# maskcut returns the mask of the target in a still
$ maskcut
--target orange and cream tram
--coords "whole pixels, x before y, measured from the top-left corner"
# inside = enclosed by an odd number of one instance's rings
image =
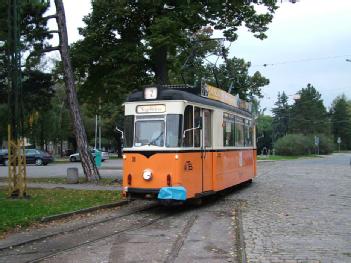
[[[255,132],[254,123],[249,104],[224,91],[206,84],[201,88],[201,95],[194,94],[194,89],[188,86],[165,85],[152,87],[147,87],[142,91],[132,93],[125,104],[124,146],[123,155],[124,168],[123,177],[123,196],[133,198],[138,197],[151,199],[184,201],[188,199],[197,198],[220,191],[238,184],[252,180],[256,175],[256,161]]]

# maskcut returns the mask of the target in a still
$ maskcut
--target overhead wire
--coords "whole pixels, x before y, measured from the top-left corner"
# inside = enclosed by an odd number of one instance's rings
[[[340,58],[344,58],[351,57],[351,54],[344,54],[346,55],[329,56],[325,57],[309,58],[305,58],[294,60],[290,60],[278,62],[272,63],[256,64],[250,65],[253,67],[263,67],[280,65],[291,64],[301,63],[315,61],[328,60]]]

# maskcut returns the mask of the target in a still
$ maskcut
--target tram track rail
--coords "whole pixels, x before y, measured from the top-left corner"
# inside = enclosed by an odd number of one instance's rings
[[[89,223],[76,227],[73,227],[70,229],[59,230],[55,232],[45,235],[40,236],[36,238],[34,238],[13,244],[5,245],[7,246],[0,247],[0,253],[7,250],[11,250],[15,248],[19,247],[40,241],[60,235],[69,233],[81,230],[87,228],[91,227],[111,221],[138,213],[149,210],[154,209],[159,207],[158,203],[152,205],[138,209],[133,209],[133,210],[120,215],[114,216],[99,220]]]
[[[134,227],[127,227],[123,229],[118,231],[114,231],[113,233],[106,235],[84,242],[78,244],[74,246],[69,247],[71,248],[62,249],[54,253],[49,254],[35,259],[34,260],[26,261],[26,263],[36,263],[54,257],[63,253],[71,251],[81,247],[89,245],[97,242],[111,237],[120,235],[124,233],[129,232],[135,231],[145,227],[149,226],[166,217],[170,215],[163,215],[144,223],[140,223],[140,224]]]
[[[153,204],[143,208],[133,210],[123,214],[96,221],[77,228],[50,234],[22,245],[10,248],[10,246],[0,252],[0,259],[4,259],[4,262],[24,262],[29,263],[42,262],[70,252],[83,247],[88,246],[113,237],[117,237],[121,235],[142,229],[174,215],[188,211],[189,207],[184,209],[169,209],[159,204]],[[181,240],[176,240],[171,257],[175,259],[187,235],[182,235],[185,237]],[[118,227],[118,223],[124,221],[125,225],[119,229],[107,228],[107,224],[115,223]],[[196,217],[192,216],[184,231],[187,233],[195,222]],[[65,235],[65,240],[69,240],[64,245],[60,244],[61,235]],[[102,231],[98,226],[107,223]],[[85,237],[89,240],[78,241],[80,237]],[[23,260],[23,256],[28,258]],[[57,243],[58,247],[54,247]],[[95,227],[96,229],[90,230]],[[17,260],[22,257],[22,259]]]
[[[49,234],[20,246],[0,250],[0,262],[24,262],[28,263],[41,262],[57,262],[71,257],[75,257],[86,250],[92,247],[108,246],[112,242],[117,245],[111,245],[116,249],[121,249],[122,253],[128,246],[128,240],[134,240],[135,234],[146,233],[150,233],[148,229],[154,229],[158,230],[163,229],[167,231],[164,227],[175,220],[183,227],[175,231],[175,227],[169,234],[175,238],[165,246],[168,253],[158,255],[161,262],[177,262],[184,259],[194,236],[199,226],[207,222],[208,215],[204,216],[204,213],[210,215],[214,218],[231,218],[236,217],[234,222],[236,230],[242,230],[241,224],[240,205],[236,204],[236,208],[234,213],[230,213],[226,208],[226,203],[227,198],[218,198],[216,204],[224,207],[211,207],[215,203],[210,202],[206,202],[200,207],[189,206],[173,207],[170,209],[156,203],[151,204],[142,204],[136,207],[130,206],[125,206],[125,210],[119,211],[119,214],[99,219],[74,228]],[[232,247],[234,252],[232,260],[235,262],[246,262],[245,248],[245,244],[242,233],[234,233],[235,239],[234,243]],[[153,240],[157,242],[165,236],[163,234]],[[142,237],[140,241],[136,238],[137,243],[143,243],[146,241]],[[119,242],[124,242],[125,244],[119,247]],[[208,249],[218,249],[210,245]],[[167,242],[171,239],[162,239]],[[146,242],[152,242],[150,239]],[[202,240],[197,237],[195,239]],[[218,254],[219,257],[224,256]]]
[[[171,251],[168,255],[168,256],[164,262],[167,263],[171,263],[175,262],[175,261],[178,256],[179,252],[183,245],[185,240],[187,237],[190,230],[194,224],[198,217],[198,215],[192,215],[188,220],[180,235],[178,237],[173,244]]]

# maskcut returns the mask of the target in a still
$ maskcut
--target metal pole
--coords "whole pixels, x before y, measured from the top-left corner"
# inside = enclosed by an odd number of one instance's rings
[[[94,146],[95,150],[97,146],[97,131],[98,127],[97,129],[98,121],[98,117],[96,114],[95,123],[95,142]]]
[[[99,149],[101,152],[101,96],[99,99]]]
[[[99,150],[101,150],[101,115],[99,115]]]

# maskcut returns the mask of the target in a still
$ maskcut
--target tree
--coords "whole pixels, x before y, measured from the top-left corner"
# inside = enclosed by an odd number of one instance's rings
[[[341,145],[342,149],[351,149],[351,102],[347,100],[346,96],[344,95],[339,96],[333,101],[332,106],[330,112],[331,116],[332,128],[332,132],[334,136],[334,143],[340,137],[342,141]]]
[[[273,120],[271,116],[261,114],[263,115],[259,115],[256,121],[256,125],[257,149],[258,153],[261,153],[266,146],[267,150],[272,148],[272,132],[273,132],[272,128],[272,124]]]
[[[202,79],[213,85],[230,92],[234,95],[238,95],[242,99],[248,100],[252,100],[253,96],[262,97],[260,89],[262,87],[269,84],[269,79],[268,79],[261,75],[261,73],[257,71],[251,76],[249,74],[249,70],[251,63],[239,58],[234,57],[230,59],[225,59],[225,62],[217,67],[211,64],[203,65],[199,62],[195,65],[198,79]],[[192,80],[195,82],[195,79]]]
[[[27,113],[23,107],[24,103],[28,106],[28,100],[23,100],[23,94],[20,82],[35,82],[38,74],[31,74],[36,72],[31,70],[29,65],[34,66],[38,63],[41,55],[31,56],[32,59],[20,56],[20,54],[31,54],[39,49],[44,49],[47,45],[46,40],[51,38],[51,35],[42,16],[49,7],[49,3],[46,1],[33,0],[29,1],[1,1],[0,6],[0,103],[9,108],[8,113],[8,118],[11,124],[13,135],[17,135],[19,133],[25,137],[23,126]],[[22,70],[26,64],[28,66],[24,72]],[[42,86],[37,86],[36,91],[40,90]]]
[[[298,93],[300,95],[300,99],[295,101],[296,102],[292,105],[291,118],[289,124],[290,127],[289,130],[290,133],[301,133],[305,135],[312,134],[330,134],[330,128],[327,111],[323,104],[323,100],[321,98],[321,94],[309,83],[306,88],[301,89]]]
[[[209,48],[213,53],[214,45],[203,43],[210,38],[214,29],[223,31],[224,37],[229,41],[234,41],[238,38],[237,29],[244,24],[256,37],[262,39],[266,37],[265,32],[276,8],[275,1],[258,1],[268,9],[266,13],[256,13],[254,5],[248,1],[228,1],[224,3],[220,1],[175,1],[167,2],[168,6],[175,6],[172,10],[165,8],[165,1],[124,1],[106,1],[98,0],[93,2],[93,12],[83,19],[87,26],[79,31],[85,37],[73,46],[73,60],[83,84],[79,92],[85,97],[92,100],[100,97],[110,102],[112,98],[122,101],[123,95],[134,89],[152,81],[162,84],[181,79],[179,75],[186,60],[190,56],[191,64],[202,65],[203,61],[196,59],[204,57]],[[253,81],[261,76],[255,74]],[[208,26],[213,29],[204,31]],[[247,93],[242,89],[243,94]]]
[[[93,178],[97,180],[101,177],[92,156],[89,151],[87,138],[85,128],[82,119],[79,106],[75,88],[74,77],[69,52],[68,40],[64,7],[62,0],[55,0],[56,10],[57,11],[56,18],[58,26],[59,38],[60,43],[59,48],[63,65],[65,86],[68,105],[70,109],[71,118],[73,122],[73,128],[81,159],[82,163],[83,170],[87,180],[92,180]]]
[[[47,41],[53,37],[47,26],[47,20],[43,16],[49,7],[49,1],[33,0],[29,1],[17,1],[19,16],[19,22],[18,26],[21,43],[19,48],[21,53],[30,54],[28,57],[22,58],[22,66],[27,66],[27,70],[37,65],[43,53],[38,50],[46,50],[49,45]],[[5,52],[15,52],[9,49],[8,27],[8,7],[9,1],[0,1],[0,42],[4,43],[0,47],[0,94],[6,96],[0,96],[0,103],[7,102],[7,86],[6,81],[8,74],[8,57],[10,54]],[[2,99],[6,97],[6,101]]]
[[[274,134],[273,139],[275,140],[288,134],[288,128],[290,113],[290,107],[288,104],[288,98],[284,91],[283,90],[282,94],[278,93],[278,97],[276,102],[275,103],[276,108],[272,108],[273,118],[273,126]]]

